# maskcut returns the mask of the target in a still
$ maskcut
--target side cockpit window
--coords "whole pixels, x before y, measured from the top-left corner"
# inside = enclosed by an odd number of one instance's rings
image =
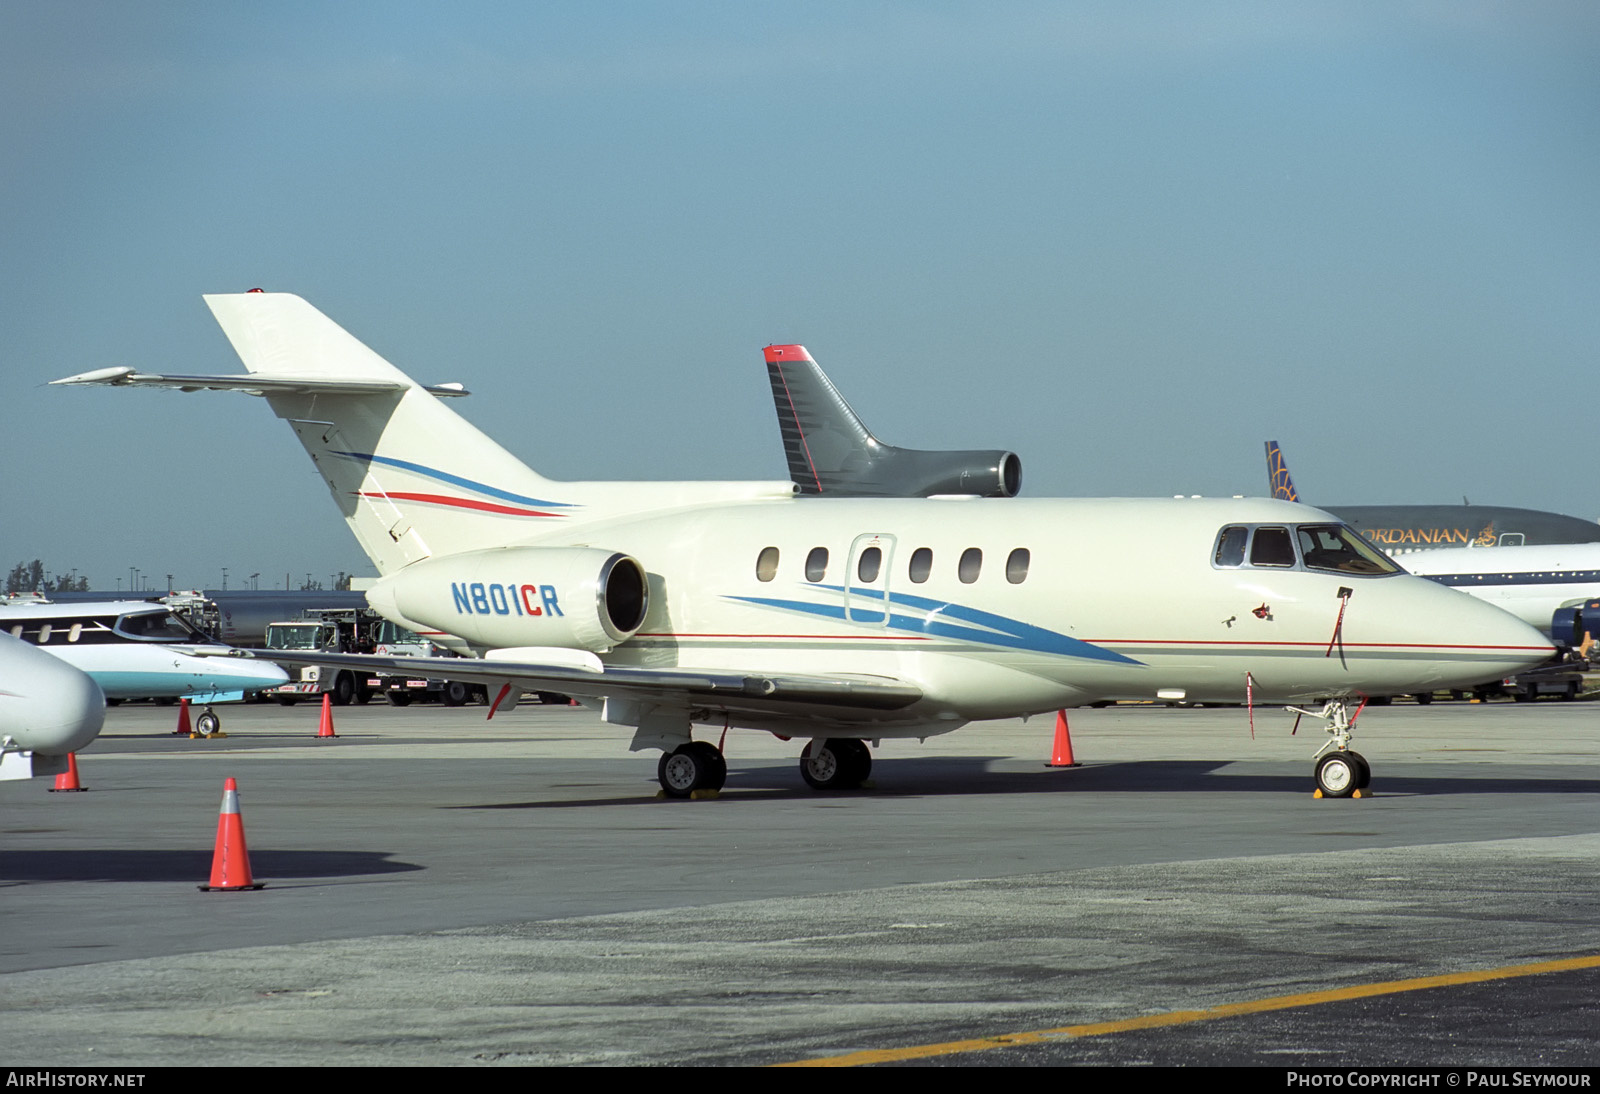
[[[1293,545],[1288,529],[1281,527],[1263,527],[1255,530],[1251,546],[1250,557],[1251,564],[1255,566],[1290,567],[1295,565],[1296,559]]]
[[[1228,526],[1223,529],[1219,536],[1214,558],[1215,565],[1222,567],[1237,567],[1243,564],[1245,556],[1245,549],[1248,538],[1248,529],[1243,526]]]

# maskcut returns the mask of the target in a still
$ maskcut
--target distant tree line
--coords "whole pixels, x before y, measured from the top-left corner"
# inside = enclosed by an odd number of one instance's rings
[[[68,575],[59,575],[52,581],[46,581],[46,568],[40,559],[25,563],[21,561],[11,569],[6,579],[5,590],[8,594],[26,592],[75,592],[88,591],[90,586],[87,576],[74,578]]]

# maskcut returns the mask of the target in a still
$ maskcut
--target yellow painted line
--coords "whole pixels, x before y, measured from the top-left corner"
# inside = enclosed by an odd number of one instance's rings
[[[1330,990],[1272,997],[1189,1011],[1172,1011],[1116,1021],[1070,1026],[887,1050],[873,1050],[772,1065],[782,1067],[849,1067],[950,1055],[1186,1024],[1190,1023],[1449,986],[1600,967],[1600,954],[1575,958],[1353,986]]]

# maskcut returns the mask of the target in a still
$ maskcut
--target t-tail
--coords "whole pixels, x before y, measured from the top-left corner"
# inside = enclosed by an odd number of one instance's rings
[[[385,575],[425,558],[542,539],[574,524],[715,501],[791,496],[791,484],[767,482],[558,482],[539,475],[448,407],[443,398],[468,394],[460,385],[424,386],[411,379],[297,295],[254,292],[203,297],[246,367],[248,376],[141,374],[130,368],[103,369],[54,382],[236,391],[259,395],[289,424],[317,467],[352,532],[380,572]]]
[[[771,345],[764,351],[789,471],[802,494],[827,496],[914,497],[950,494],[1013,497],[1020,489],[1021,461],[1014,453],[1003,451],[925,451],[900,448],[877,441],[802,345]]]
[[[1265,445],[1271,495],[1273,498],[1295,502],[1299,501],[1298,495],[1289,473],[1279,444],[1275,441],[1266,441]]]

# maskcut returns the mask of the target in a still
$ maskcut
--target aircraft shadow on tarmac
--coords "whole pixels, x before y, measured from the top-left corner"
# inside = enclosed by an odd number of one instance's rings
[[[61,849],[0,850],[0,888],[7,882],[117,881],[122,882],[205,882],[209,876],[212,860],[211,850]],[[418,871],[423,866],[392,860],[387,852],[255,849],[250,852],[251,871],[258,877],[269,877],[275,880],[330,878]]]
[[[1310,796],[1314,785],[1309,761],[1293,772],[1250,773],[1232,761],[1183,761],[1161,760],[1094,764],[1051,770],[1041,763],[1039,771],[990,770],[988,756],[892,759],[876,766],[870,786],[859,790],[819,793],[805,786],[791,765],[732,767],[719,800],[746,803],[795,800],[828,802],[861,798],[899,798],[1041,794],[1120,793],[1266,793]],[[1493,767],[1474,765],[1472,775],[1409,775],[1374,773],[1373,796],[1424,796],[1501,793],[1530,794],[1600,794],[1600,779],[1503,777]],[[454,809],[560,809],[626,805],[696,803],[652,794],[485,803],[443,807]]]

